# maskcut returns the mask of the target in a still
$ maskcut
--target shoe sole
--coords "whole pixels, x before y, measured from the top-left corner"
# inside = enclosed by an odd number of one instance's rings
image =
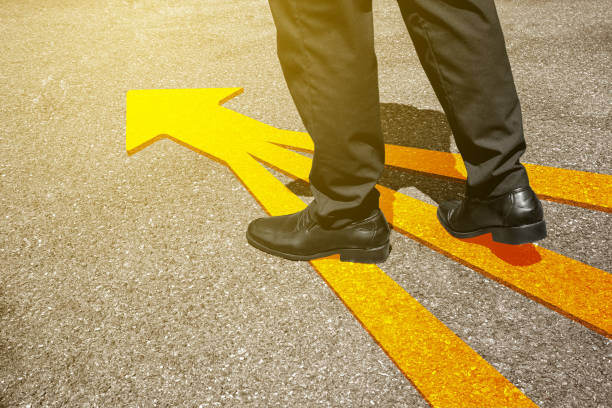
[[[547,234],[545,221],[543,220],[536,223],[515,227],[489,227],[467,232],[461,232],[451,229],[446,223],[440,213],[440,208],[437,212],[437,217],[442,226],[453,236],[457,238],[470,238],[482,235],[491,232],[493,241],[513,245],[517,245],[534,242],[546,238]]]
[[[267,253],[287,259],[291,260],[302,261],[316,259],[336,254],[340,254],[340,260],[344,262],[367,263],[372,264],[385,262],[389,255],[391,248],[389,241],[379,247],[365,249],[357,248],[346,248],[334,249],[309,255],[300,255],[282,252],[268,247],[251,238],[247,231],[246,237],[249,244],[258,249]]]

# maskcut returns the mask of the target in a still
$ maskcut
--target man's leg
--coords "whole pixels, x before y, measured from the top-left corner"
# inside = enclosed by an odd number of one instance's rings
[[[311,214],[325,227],[340,228],[355,220],[364,219],[378,208],[379,193],[374,187],[384,167],[384,148],[380,120],[377,62],[374,50],[373,21],[371,0],[268,0],[277,31],[277,51],[285,79],[298,111],[315,147],[312,167],[309,178],[315,202]]]
[[[286,82],[302,120],[315,145],[312,168],[309,177],[314,199],[305,209],[297,213],[255,219],[248,226],[246,237],[251,245],[263,251],[292,260],[309,260],[338,253],[342,261],[376,263],[386,261],[390,250],[390,227],[378,206],[379,192],[374,187],[384,166],[384,147],[380,122],[377,69],[374,45],[371,0],[269,0],[277,32],[277,51]]]
[[[484,197],[505,194],[517,187],[529,185],[526,172],[519,159],[526,149],[520,107],[500,25],[493,0],[397,0],[403,17],[423,66],[447,117],[467,170],[467,191],[469,195]]]
[[[467,238],[491,232],[493,240],[510,244],[519,244],[536,241],[546,236],[542,205],[529,185],[526,170],[519,160],[526,148],[523,130],[520,104],[515,87],[502,32],[493,0],[397,0],[403,17],[423,66],[445,112],[468,173],[465,201],[446,201],[440,204],[437,215],[444,228],[454,237]]]

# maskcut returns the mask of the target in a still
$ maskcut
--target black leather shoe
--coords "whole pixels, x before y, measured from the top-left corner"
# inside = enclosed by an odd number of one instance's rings
[[[454,200],[441,203],[437,212],[438,219],[444,228],[453,236],[459,238],[470,238],[491,232],[493,241],[515,245],[533,242],[545,238],[547,235],[542,206],[536,195],[530,187],[521,187],[500,196],[484,199],[480,199],[472,197],[466,197],[463,201]]]
[[[339,253],[341,261],[365,263],[380,263],[386,260],[391,249],[389,241],[390,233],[390,227],[382,212],[378,209],[365,219],[360,221],[356,221],[342,228],[336,229],[326,229],[319,225],[309,212],[311,204],[302,211],[288,215],[274,216],[255,219],[249,224],[246,234],[246,238],[251,245],[265,252],[291,260],[310,260]]]

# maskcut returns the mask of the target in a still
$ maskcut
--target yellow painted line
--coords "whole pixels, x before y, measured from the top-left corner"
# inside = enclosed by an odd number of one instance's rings
[[[587,172],[553,167],[541,166],[528,163],[523,163],[526,169],[532,185],[539,197],[548,200],[605,212],[612,212],[612,176],[604,174]]]
[[[532,187],[539,197],[545,199],[601,211],[612,212],[612,176],[602,174],[524,163]],[[458,179],[465,180],[467,175],[463,161],[459,154],[432,151],[421,149],[392,145],[386,145],[386,164],[392,166]]]
[[[336,256],[309,261],[314,268],[430,405],[437,407],[454,407],[459,400],[462,406],[484,407],[532,407],[537,406],[487,362],[387,275],[378,266],[343,262]],[[241,161],[228,165],[269,215],[280,215],[300,211],[306,206],[301,200],[295,201],[297,197],[252,158],[244,157]],[[280,201],[286,199],[286,203],[293,202],[280,212],[273,207]],[[263,154],[277,153],[272,150],[262,149]],[[291,163],[298,163],[301,159],[297,158]],[[294,199],[288,199],[288,194],[293,195]]]
[[[548,200],[605,212],[612,212],[612,176],[604,174],[588,172],[524,163],[526,169],[530,179],[531,186],[540,198]],[[419,172],[462,180],[466,179],[466,170],[460,154],[434,151],[409,147],[385,144],[385,164],[391,166]],[[300,138],[294,138],[296,143],[281,142],[278,138],[274,138],[274,142],[289,147],[312,152],[312,142],[309,143]]]
[[[492,240],[490,234],[470,239],[458,239],[451,236],[439,223],[436,216],[436,207],[382,186],[376,185],[381,194],[381,208],[394,228],[429,247],[542,304],[566,316],[607,337],[612,338],[612,274],[555,252],[532,244],[527,244],[516,246],[498,243]]]
[[[339,255],[310,261],[313,267],[427,401],[434,407],[453,407],[461,400],[461,406],[532,407],[537,406],[519,390],[379,268],[374,265],[366,265],[339,261]],[[234,166],[229,166],[269,215],[279,215],[301,211],[306,205],[300,200],[280,211],[275,211],[273,206],[290,194],[297,197],[252,158],[245,158]],[[262,154],[275,153],[262,148]],[[301,159],[297,158],[291,163],[297,163]]]
[[[381,194],[380,206],[386,217],[396,230],[453,259],[574,320],[607,337],[612,337],[612,274],[555,252],[532,244],[518,246],[501,244],[492,240],[490,234],[470,239],[458,239],[449,235],[440,224],[436,216],[437,207],[397,192],[380,185],[376,185]],[[310,159],[296,153],[292,161],[285,159],[284,168],[286,174],[308,181],[308,170],[312,164]],[[256,156],[271,166],[276,157],[268,153]]]
[[[310,261],[313,266],[363,326],[428,402],[433,407],[532,407],[537,406],[472,349],[379,268],[373,265],[364,265],[341,262],[336,256]]]
[[[377,184],[380,194],[380,206],[387,219],[398,231],[512,289],[566,316],[607,337],[612,337],[612,274],[560,254],[532,244],[516,246],[498,243],[492,240],[490,234],[470,239],[458,239],[450,236],[436,218],[436,207]],[[272,149],[262,149],[254,154],[260,159],[291,176],[307,181],[312,159],[287,150],[284,154]]]
[[[338,255],[311,261],[312,265],[388,355],[431,405],[435,407],[469,406],[520,407],[532,407],[536,405],[465,343],[376,266],[341,262]],[[162,137],[166,137],[227,165],[270,216],[297,212],[306,205],[250,155],[276,157],[278,147],[265,146],[265,136],[270,129],[260,127],[242,117],[224,116],[226,112],[211,116],[210,110],[216,113],[214,104],[231,93],[235,94],[236,89],[225,89],[224,93],[216,91],[213,97],[204,90],[187,90],[129,91],[127,104],[126,150],[132,154]],[[303,162],[299,157],[290,160],[291,154],[282,154],[282,165],[299,172]],[[202,123],[212,118],[216,121],[216,125]],[[205,95],[213,106],[204,104]],[[207,133],[212,128],[221,134]],[[193,104],[198,102],[200,109],[194,109]],[[147,109],[137,107],[145,102]],[[223,127],[222,121],[232,119]]]
[[[524,163],[533,189],[541,199],[572,205],[605,212],[612,212],[612,176],[604,174],[588,172]],[[385,144],[385,165],[465,181],[467,173],[462,159],[459,154],[421,149],[417,148]],[[312,153],[314,147],[312,141],[305,132],[294,132],[282,135],[274,134],[268,137],[268,141]]]

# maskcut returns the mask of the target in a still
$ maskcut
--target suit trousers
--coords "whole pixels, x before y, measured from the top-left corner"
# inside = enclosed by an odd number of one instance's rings
[[[314,203],[310,213],[326,228],[340,228],[353,221],[365,218],[378,208],[380,194],[375,187],[384,167],[384,143],[381,129],[377,62],[374,47],[372,0],[268,0],[277,33],[277,53],[285,80],[300,117],[314,144],[313,160],[309,178]],[[422,66],[444,111],[467,170],[466,194],[483,198],[500,195],[529,184],[525,169],[519,160],[526,148],[520,106],[495,5],[493,0],[398,0],[398,5]]]

